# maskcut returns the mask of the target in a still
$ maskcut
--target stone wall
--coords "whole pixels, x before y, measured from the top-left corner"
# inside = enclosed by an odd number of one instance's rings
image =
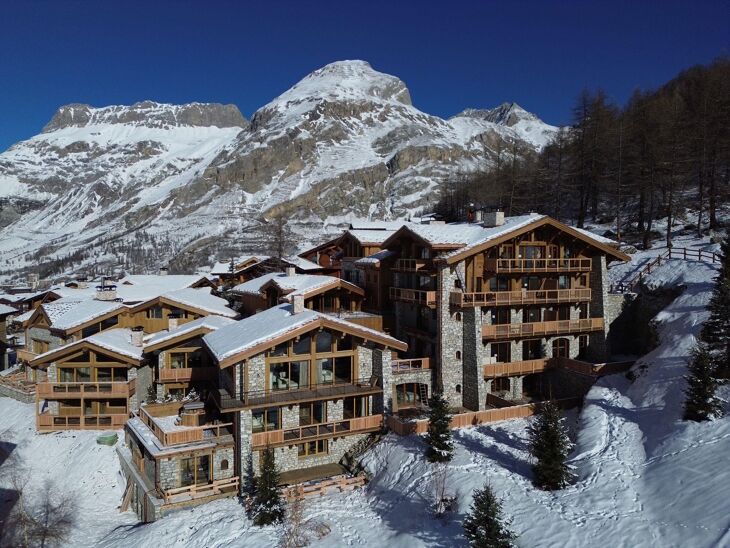
[[[438,285],[438,296],[437,319],[439,323],[439,343],[437,347],[436,380],[436,389],[441,391],[444,396],[452,407],[463,407],[463,397],[462,397],[464,378],[462,361],[464,353],[463,342],[463,321],[457,321],[452,313],[450,303],[450,292],[456,289],[456,280],[461,280],[464,287],[464,263],[462,262],[454,268],[447,266],[440,267],[437,275]],[[462,359],[456,359],[457,352],[461,354]]]
[[[64,345],[66,341],[62,338],[51,334],[48,328],[38,327],[32,327],[27,330],[26,348],[34,353],[35,349],[31,347],[33,339],[46,342],[48,343],[48,349],[52,350]]]
[[[213,458],[213,467],[214,479],[217,480],[228,479],[234,476],[235,464],[234,447],[219,447],[214,451]],[[226,470],[222,468],[222,463],[225,459],[227,466]]]
[[[173,457],[174,458],[166,458],[158,460],[159,480],[159,487],[164,490],[177,488],[180,484],[180,467],[178,459]]]
[[[357,435],[347,436],[336,439],[332,439],[328,440],[328,453],[320,455],[301,457],[298,456],[298,449],[297,444],[291,447],[287,446],[275,448],[275,462],[279,471],[282,472],[304,469],[325,464],[339,463],[347,452],[362,440],[368,436],[368,434],[359,434]],[[254,462],[255,469],[259,470],[259,459],[255,457]]]
[[[593,263],[591,272],[589,285],[592,291],[590,306],[591,317],[605,317],[607,312],[606,305],[608,301],[609,287],[607,272],[606,258],[605,255],[593,256]],[[607,346],[607,337],[610,321],[606,319],[603,331],[590,332],[589,341],[588,356],[592,359],[598,361],[605,360],[611,351]]]

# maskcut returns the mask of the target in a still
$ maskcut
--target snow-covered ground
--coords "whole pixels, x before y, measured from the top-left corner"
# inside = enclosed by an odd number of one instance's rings
[[[686,290],[656,317],[661,340],[660,346],[642,358],[635,368],[638,378],[632,383],[623,374],[603,378],[592,388],[580,413],[570,412],[568,419],[577,441],[571,460],[578,477],[576,484],[559,492],[546,493],[532,487],[525,419],[456,431],[456,456],[450,467],[450,491],[458,497],[456,511],[444,522],[429,514],[431,467],[423,460],[424,443],[417,437],[403,438],[391,434],[366,454],[364,464],[374,478],[365,490],[322,498],[307,504],[307,514],[329,525],[332,532],[314,546],[378,546],[403,547],[464,545],[460,523],[471,502],[471,491],[488,481],[503,502],[520,546],[584,547],[589,546],[671,546],[694,547],[730,546],[730,515],[727,511],[730,476],[726,471],[730,449],[730,417],[699,424],[680,421],[686,361],[703,322],[716,268],[705,263],[672,261],[655,272],[654,282],[686,285]],[[132,512],[120,514],[117,509],[122,497],[122,482],[113,448],[96,445],[94,432],[37,435],[34,431],[31,406],[0,397],[0,439],[34,470],[34,483],[50,476],[60,488],[77,491],[82,508],[70,545],[112,547],[143,546],[271,546],[276,544],[277,529],[252,527],[236,500],[223,500],[172,514],[153,524],[138,526]],[[631,265],[611,272],[616,281],[630,272]],[[685,246],[708,246],[707,242],[688,240]],[[723,387],[721,397],[730,397],[730,387]],[[635,262],[645,261],[645,253],[637,253]]]

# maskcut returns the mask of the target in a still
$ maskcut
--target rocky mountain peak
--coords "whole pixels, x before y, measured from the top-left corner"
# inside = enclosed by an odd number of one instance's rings
[[[216,103],[193,103],[181,105],[164,104],[152,101],[142,101],[129,106],[117,105],[96,108],[86,104],[72,104],[60,107],[47,125],[42,130],[46,133],[68,127],[84,127],[88,125],[109,124],[124,124],[145,127],[178,127],[182,126],[205,127],[247,127],[248,123],[234,104],[225,105]]]
[[[515,102],[505,102],[497,107],[490,109],[466,109],[455,117],[468,117],[480,119],[500,125],[511,127],[521,121],[533,121],[540,122],[541,120],[535,115],[527,111]]]

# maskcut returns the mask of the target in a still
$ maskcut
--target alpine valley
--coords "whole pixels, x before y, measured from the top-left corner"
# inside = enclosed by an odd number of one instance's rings
[[[439,190],[465,174],[486,171],[506,150],[523,156],[539,151],[558,130],[511,102],[490,110],[469,109],[447,120],[427,114],[413,106],[408,88],[399,78],[376,71],[365,61],[340,61],[318,69],[254,113],[250,121],[244,118],[235,105],[203,104],[172,105],[146,101],[129,106],[94,107],[78,104],[61,107],[40,134],[16,144],[0,155],[0,278],[23,274],[32,264],[42,277],[56,277],[73,272],[104,273],[151,270],[166,262],[187,268],[207,263],[211,256],[225,257],[232,251],[255,251],[261,246],[261,223],[273,213],[288,215],[304,246],[324,230],[335,231],[351,218],[402,219],[437,201]]]

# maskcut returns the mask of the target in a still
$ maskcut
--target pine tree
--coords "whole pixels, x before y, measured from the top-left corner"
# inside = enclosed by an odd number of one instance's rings
[[[686,397],[684,408],[684,420],[703,421],[722,416],[722,409],[721,402],[715,395],[718,384],[711,355],[706,345],[698,344],[693,351],[692,358],[688,368],[689,374],[684,378],[687,380]]]
[[[275,463],[273,449],[267,448],[262,454],[261,474],[256,483],[256,494],[253,502],[252,509],[253,520],[256,525],[261,526],[267,525],[281,521],[285,514],[285,509],[281,499],[278,487],[279,475]]]
[[[471,508],[463,523],[464,534],[472,548],[507,548],[513,546],[514,534],[509,528],[509,521],[503,520],[501,503],[495,497],[489,485],[487,483],[482,489],[475,491]]]
[[[244,494],[249,500],[253,500],[256,494],[256,479],[253,461],[253,454],[249,451],[246,461],[246,467],[244,471],[244,475],[242,485],[242,490]]]
[[[453,449],[452,436],[450,427],[451,415],[449,412],[448,403],[442,395],[437,393],[431,398],[430,403],[429,423],[426,441],[429,446],[427,452],[427,457],[430,462],[450,462],[453,456]]]
[[[567,457],[572,445],[563,425],[563,418],[557,404],[548,400],[541,405],[533,423],[529,426],[530,446],[532,455],[536,461],[533,466],[534,482],[537,487],[546,490],[555,490],[565,487],[572,480],[572,475],[566,461]]]
[[[721,251],[721,268],[719,276],[715,279],[715,286],[708,307],[710,315],[704,326],[701,336],[702,341],[706,343],[709,352],[717,370],[721,376],[730,376],[730,233],[723,240]]]

